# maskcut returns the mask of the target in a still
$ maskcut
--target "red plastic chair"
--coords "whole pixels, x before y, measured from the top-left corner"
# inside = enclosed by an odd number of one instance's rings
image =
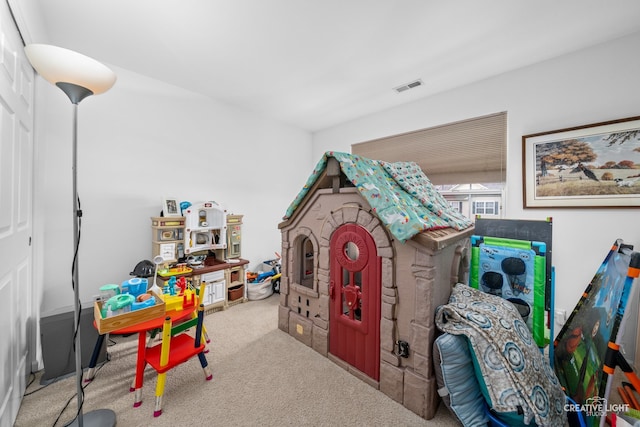
[[[162,340],[159,344],[146,349],[145,362],[158,372],[158,376],[156,388],[156,399],[154,417],[162,415],[162,403],[167,371],[187,361],[197,355],[204,372],[207,381],[212,380],[212,374],[204,354],[205,350],[205,345],[203,341],[203,329],[204,307],[201,303],[198,309],[197,317],[174,326],[168,316],[165,320],[162,332]],[[187,329],[196,327],[194,336],[187,333]]]

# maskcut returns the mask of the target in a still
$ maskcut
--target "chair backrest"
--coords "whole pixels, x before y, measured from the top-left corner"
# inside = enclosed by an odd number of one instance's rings
[[[203,369],[207,381],[213,378],[204,354],[205,346],[203,342],[203,331],[204,305],[200,304],[198,308],[197,317],[173,325],[170,317],[165,318],[162,331],[162,342],[147,349],[144,354],[145,361],[159,373],[156,386],[156,401],[154,413],[154,418],[162,415],[162,401],[167,371],[196,356],[197,356]],[[136,383],[142,385],[142,379],[137,377],[142,375],[143,368],[137,376]],[[137,393],[135,407],[142,401]],[[187,333],[188,328],[192,330],[195,326],[195,334]]]
[[[201,342],[203,325],[204,313],[204,304],[199,304],[197,312],[197,316],[189,320],[180,323],[173,326],[169,320],[171,337],[183,332],[191,328],[196,327],[195,342],[195,346],[199,347]]]
[[[203,333],[204,305],[199,304],[197,316],[189,320],[173,325],[170,317],[166,317],[163,325],[161,351],[160,356],[160,366],[166,366],[169,361],[169,355],[172,350],[172,338],[183,333],[189,329],[194,327],[196,328],[193,340],[193,349],[189,353],[193,353],[193,350],[198,348],[201,347]]]

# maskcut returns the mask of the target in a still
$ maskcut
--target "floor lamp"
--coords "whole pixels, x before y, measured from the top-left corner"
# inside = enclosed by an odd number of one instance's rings
[[[41,44],[30,44],[25,47],[25,52],[32,66],[44,79],[60,88],[69,98],[73,106],[73,138],[72,153],[74,241],[74,253],[72,270],[73,274],[72,280],[74,292],[75,353],[78,411],[77,417],[71,425],[83,426],[85,422],[89,426],[115,426],[116,422],[115,414],[112,410],[100,409],[83,414],[82,365],[80,327],[80,306],[78,270],[79,225],[82,214],[80,209],[77,188],[77,141],[78,119],[78,104],[85,98],[91,95],[103,93],[110,89],[116,81],[116,75],[111,69],[93,59],[73,51],[54,46]]]

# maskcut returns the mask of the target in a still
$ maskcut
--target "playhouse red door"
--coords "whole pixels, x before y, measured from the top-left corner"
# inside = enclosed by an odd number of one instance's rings
[[[343,360],[375,380],[379,380],[379,366],[380,354],[379,339],[381,284],[381,259],[377,254],[377,250],[373,238],[367,230],[355,224],[346,224],[337,229],[332,236],[330,244],[330,345],[329,352]]]

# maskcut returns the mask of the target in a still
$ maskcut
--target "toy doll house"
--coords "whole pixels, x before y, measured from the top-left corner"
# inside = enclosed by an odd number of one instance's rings
[[[432,357],[432,346],[435,338],[434,309],[448,301],[453,283],[465,282],[468,269],[469,236],[474,233],[471,222],[452,209],[415,163],[387,163],[344,153],[328,152],[321,159],[304,187],[287,211],[283,221],[279,225],[282,235],[282,276],[280,288],[279,328],[320,353],[427,420],[434,417],[438,402]]]

